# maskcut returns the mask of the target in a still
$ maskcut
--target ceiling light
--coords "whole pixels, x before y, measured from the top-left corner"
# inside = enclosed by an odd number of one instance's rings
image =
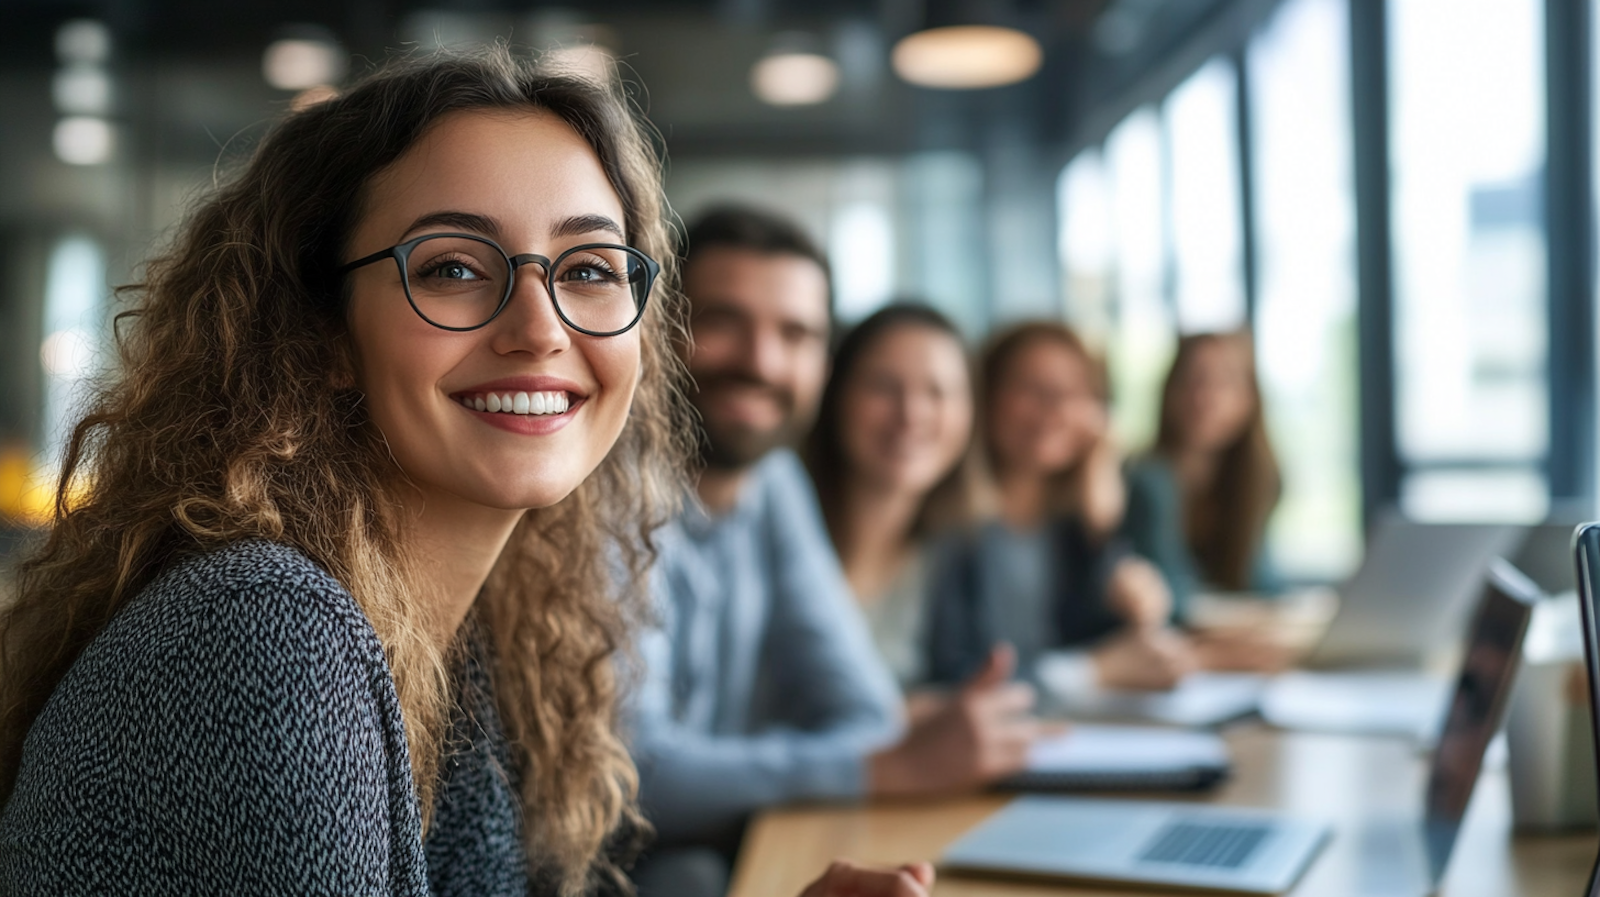
[[[765,56],[754,65],[751,72],[751,87],[756,96],[764,102],[776,106],[818,105],[830,98],[837,89],[840,79],[838,66],[831,58],[817,53],[801,52],[775,52]]]
[[[53,145],[57,156],[66,163],[77,165],[94,165],[104,163],[111,158],[115,142],[114,129],[105,119],[83,116],[72,116],[61,119],[53,131]]]
[[[110,111],[112,90],[111,79],[105,70],[93,64],[76,63],[60,70],[55,74],[52,84],[52,96],[58,112],[70,114],[104,114]]]
[[[110,30],[102,21],[89,19],[78,19],[65,22],[56,30],[55,47],[58,58],[64,63],[103,63],[109,59],[112,44]]]
[[[265,78],[274,89],[298,91],[337,82],[346,72],[346,56],[338,45],[328,40],[299,38],[286,38],[275,41],[267,47],[263,55],[262,71]]]
[[[1023,81],[1036,73],[1042,61],[1042,49],[1032,37],[1015,29],[993,26],[966,25],[934,28],[912,34],[900,40],[893,49],[891,61],[895,72],[904,80],[918,86],[948,89],[971,89],[995,87]]]

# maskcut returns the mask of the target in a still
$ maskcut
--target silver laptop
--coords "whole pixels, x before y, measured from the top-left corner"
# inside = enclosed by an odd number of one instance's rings
[[[1266,811],[1171,803],[1131,802],[1031,796],[1018,799],[952,844],[940,859],[951,870],[1265,894],[1279,893],[1292,887],[1330,832],[1327,824]],[[1362,867],[1351,897],[1420,897],[1435,891],[1442,877],[1489,742],[1502,723],[1537,588],[1503,561],[1492,568],[1478,608],[1424,794],[1422,819],[1374,822],[1347,833],[1358,841]]]
[[[1580,604],[1581,632],[1584,641],[1591,707],[1590,719],[1597,739],[1595,743],[1600,745],[1600,523],[1586,523],[1577,529],[1572,538],[1572,548],[1576,563],[1576,581]],[[1597,859],[1584,894],[1588,897],[1600,897],[1600,858]],[[1596,757],[1598,775],[1600,775],[1600,756]]]
[[[1509,555],[1518,545],[1526,528],[1512,524],[1428,523],[1411,521],[1392,513],[1383,515],[1376,524],[1360,568],[1340,590],[1340,607],[1324,636],[1307,659],[1306,666],[1316,668],[1385,667],[1416,668],[1438,647],[1457,643],[1476,588],[1492,558]]]
[[[1548,596],[1574,592],[1577,586],[1574,574],[1573,553],[1573,537],[1581,521],[1569,516],[1552,518],[1541,524],[1528,527],[1526,535],[1514,553],[1506,555],[1515,567],[1524,573]]]

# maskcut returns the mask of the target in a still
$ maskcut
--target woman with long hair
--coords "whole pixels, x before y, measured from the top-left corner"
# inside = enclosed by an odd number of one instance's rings
[[[1281,473],[1267,433],[1251,337],[1247,331],[1189,335],[1181,339],[1163,388],[1158,431],[1153,450],[1128,467],[1129,510],[1124,529],[1136,550],[1155,561],[1179,596],[1199,587],[1230,591],[1271,590],[1273,578],[1262,547],[1267,524],[1281,494]]]
[[[973,392],[964,341],[948,318],[923,304],[898,303],[884,307],[859,323],[840,340],[805,453],[829,533],[878,651],[903,688],[910,727],[906,742],[943,743],[942,766],[976,786],[1019,772],[1040,726],[1028,713],[1034,701],[1029,687],[1010,682],[1015,658],[1004,648],[968,677],[956,692],[930,687],[928,629],[929,573],[950,531],[970,527],[983,503],[981,480],[971,452],[974,414]],[[965,732],[978,749],[964,752],[948,748],[950,730]]]
[[[1191,665],[1185,644],[1165,628],[1170,604],[1160,577],[1149,564],[1129,554],[1114,536],[1123,512],[1124,496],[1116,451],[1109,437],[1105,378],[1101,365],[1074,331],[1058,322],[1036,321],[1016,325],[995,337],[980,366],[979,445],[995,483],[999,516],[973,531],[964,548],[942,551],[944,567],[933,577],[938,590],[931,617],[931,660],[935,677],[948,682],[980,666],[998,641],[1012,644],[1024,674],[1063,690],[1090,686],[1169,687]]]
[[[621,95],[586,80],[545,73],[503,50],[398,64],[274,127],[239,173],[196,209],[169,249],[150,263],[117,327],[121,365],[73,432],[49,536],[19,568],[17,594],[0,621],[0,893],[509,894],[627,890],[621,866],[645,830],[635,807],[636,774],[615,726],[615,657],[639,611],[653,528],[670,514],[685,456],[675,344],[682,318],[656,155]],[[882,874],[841,867],[812,887],[815,895],[862,882],[882,893],[920,893],[930,874],[923,866]]]
[[[925,305],[898,303],[882,308],[852,328],[838,344],[813,431],[805,445],[804,458],[814,481],[826,525],[846,575],[870,625],[876,644],[903,686],[913,686],[925,679],[925,648],[922,642],[928,547],[940,531],[971,521],[980,505],[980,481],[970,451],[974,413],[971,379],[962,336],[945,316]]]

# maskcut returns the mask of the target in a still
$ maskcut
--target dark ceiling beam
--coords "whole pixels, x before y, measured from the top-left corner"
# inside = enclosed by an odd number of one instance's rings
[[[1082,112],[1076,116],[1069,135],[1055,148],[1062,165],[1083,148],[1102,142],[1116,125],[1142,105],[1159,101],[1215,55],[1224,54],[1244,45],[1255,29],[1270,16],[1282,0],[1212,0],[1207,4],[1195,2],[1164,4],[1138,47],[1120,58],[1107,58],[1094,52],[1085,41],[1084,52],[1092,54],[1080,76],[1074,107]]]

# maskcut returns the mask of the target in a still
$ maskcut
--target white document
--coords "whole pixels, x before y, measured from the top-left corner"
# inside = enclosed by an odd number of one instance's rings
[[[1213,733],[1154,727],[1078,724],[1064,733],[1035,743],[1029,757],[1029,771],[1053,773],[1164,773],[1175,770],[1209,767],[1226,767],[1229,761],[1225,742]]]
[[[1261,714],[1267,722],[1280,728],[1357,734],[1400,735],[1413,738],[1423,744],[1431,744],[1437,737],[1452,683],[1446,680],[1408,671],[1355,671],[1347,672],[1291,672],[1276,677],[1261,698]]]
[[[1042,675],[1052,705],[1070,718],[1150,722],[1179,726],[1213,726],[1251,713],[1256,710],[1267,681],[1263,675],[1245,673],[1198,672],[1185,677],[1176,688],[1166,691],[1139,691],[1098,688],[1078,689],[1057,688],[1047,675]]]

